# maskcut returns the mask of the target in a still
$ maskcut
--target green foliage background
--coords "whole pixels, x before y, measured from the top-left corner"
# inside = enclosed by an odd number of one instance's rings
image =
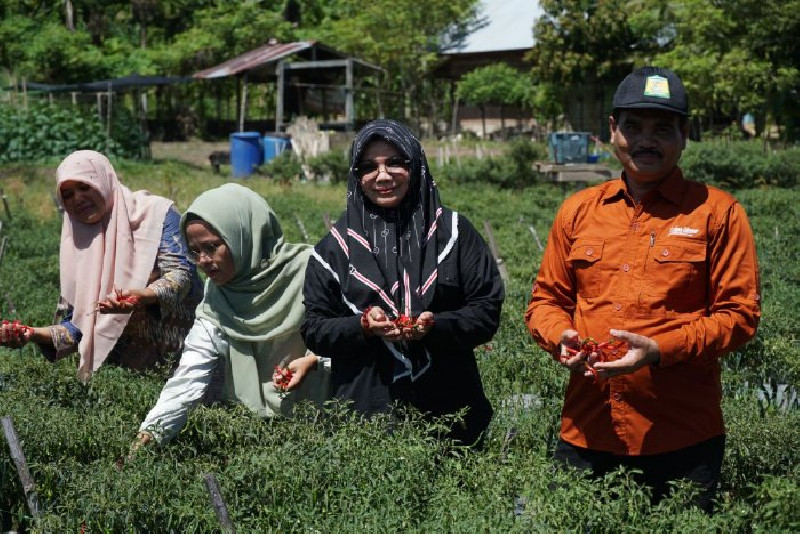
[[[107,128],[91,110],[76,106],[66,106],[44,103],[33,103],[26,109],[0,104],[0,164],[22,161],[36,161],[59,160],[73,151],[81,149],[92,149],[117,157],[139,158],[146,141],[134,118],[128,109],[122,107],[114,113],[109,136]]]
[[[780,385],[796,387],[800,373],[797,355],[800,245],[800,192],[796,189],[748,189],[735,192],[749,213],[756,237],[763,282],[763,320],[756,340],[724,359],[724,409],[729,431],[719,512],[711,519],[685,505],[692,490],[683,487],[656,508],[650,505],[645,491],[624,471],[597,482],[554,470],[548,454],[557,436],[565,375],[531,340],[521,318],[541,255],[531,229],[544,241],[565,192],[551,184],[532,184],[523,188],[501,188],[478,180],[459,182],[457,169],[434,168],[445,204],[467,215],[480,231],[489,220],[510,276],[500,330],[492,342],[476,350],[485,389],[496,411],[485,450],[471,453],[449,448],[428,438],[429,429],[419,421],[397,424],[388,433],[386,420],[358,421],[334,404],[322,414],[309,409],[291,421],[262,421],[241,407],[202,407],[193,412],[184,431],[171,443],[144,451],[120,466],[141,420],[157,398],[169,369],[142,375],[104,366],[88,387],[76,381],[74,358],[50,365],[32,348],[0,351],[0,416],[11,416],[23,446],[43,511],[40,520],[29,518],[23,492],[5,443],[0,446],[0,509],[6,528],[21,527],[37,532],[88,531],[161,532],[214,531],[220,529],[202,479],[206,473],[215,475],[232,520],[240,532],[305,532],[404,531],[427,532],[633,532],[676,531],[791,532],[800,529],[797,507],[800,497],[800,408]],[[60,219],[51,197],[55,164],[0,168],[11,219],[0,208],[1,236],[8,238],[0,266],[0,305],[3,317],[37,325],[50,324],[58,292],[58,247]],[[243,182],[267,198],[280,218],[288,241],[302,241],[299,218],[314,243],[326,233],[322,213],[338,214],[344,205],[344,184],[303,183],[255,177]],[[174,198],[182,210],[200,192],[224,183],[227,178],[175,162],[151,164],[117,160],[115,166],[125,185]]]

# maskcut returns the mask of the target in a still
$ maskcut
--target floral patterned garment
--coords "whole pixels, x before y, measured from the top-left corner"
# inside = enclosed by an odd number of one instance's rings
[[[193,265],[187,260],[187,247],[180,234],[180,214],[173,206],[166,214],[161,241],[148,287],[154,290],[158,299],[158,303],[135,309],[122,335],[109,356],[108,361],[130,369],[145,370],[164,362],[168,354],[181,351],[184,339],[194,321],[195,309],[202,298],[202,284]],[[52,346],[40,346],[45,356],[52,361],[58,360],[76,351],[82,335],[72,322],[72,308],[63,299],[59,299],[55,320],[51,328]]]

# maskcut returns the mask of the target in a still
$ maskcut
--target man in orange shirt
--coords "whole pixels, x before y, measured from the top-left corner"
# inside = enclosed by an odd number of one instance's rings
[[[666,493],[670,480],[690,480],[702,488],[696,504],[711,513],[724,455],[725,432],[721,408],[720,357],[754,337],[760,316],[758,267],[753,236],[744,210],[734,197],[718,189],[684,179],[678,163],[687,140],[689,108],[685,89],[679,77],[665,68],[645,67],[627,76],[617,88],[609,121],[613,148],[624,168],[621,178],[575,193],[562,204],[553,224],[525,318],[534,339],[562,365],[572,371],[565,396],[560,439],[555,451],[556,460],[601,475],[622,466],[640,469],[657,502]],[[581,341],[591,337],[601,343],[616,339],[628,345],[604,362],[598,349],[581,350]]]

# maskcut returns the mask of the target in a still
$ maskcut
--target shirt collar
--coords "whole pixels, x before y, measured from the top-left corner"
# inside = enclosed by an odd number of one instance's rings
[[[675,169],[672,172],[658,187],[656,190],[660,195],[670,202],[676,205],[680,205],[684,195],[684,193],[688,185],[682,174],[681,169],[676,165]]]
[[[627,194],[625,183],[623,177],[606,182],[602,196],[604,202],[609,202],[621,198],[625,198]]]
[[[676,166],[669,176],[655,189],[650,192],[649,196],[656,193],[675,205],[680,205],[686,189],[688,185],[684,178],[680,168]],[[603,196],[604,200],[611,201],[618,197],[623,198],[629,195],[625,183],[625,171],[619,179],[608,182]]]

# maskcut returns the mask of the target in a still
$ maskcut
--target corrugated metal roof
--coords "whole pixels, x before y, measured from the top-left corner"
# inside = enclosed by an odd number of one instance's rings
[[[488,24],[469,35],[461,47],[448,51],[447,54],[454,54],[503,51],[509,50],[530,49],[534,46],[533,31],[533,26],[543,12],[537,0],[482,0],[478,17],[486,17]]]
[[[277,62],[287,56],[309,49],[315,45],[316,41],[305,41],[290,43],[272,43],[247,52],[213,67],[194,73],[195,78],[216,78],[229,76]]]

